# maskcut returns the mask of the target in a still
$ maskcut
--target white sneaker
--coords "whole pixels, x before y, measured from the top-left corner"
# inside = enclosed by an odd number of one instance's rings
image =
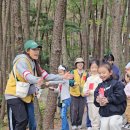
[[[88,127],[87,130],[92,130],[92,127]]]
[[[72,130],[76,130],[77,128],[77,126],[72,126]]]
[[[130,124],[128,122],[124,127],[124,128],[129,129],[130,129]]]
[[[78,129],[82,129],[82,128],[81,124],[79,127],[78,125]]]

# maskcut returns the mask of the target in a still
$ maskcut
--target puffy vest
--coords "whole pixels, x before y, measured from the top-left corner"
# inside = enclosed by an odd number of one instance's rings
[[[87,72],[84,71],[81,77],[80,76],[77,69],[75,69],[74,72],[74,80],[76,84],[72,87],[70,87],[70,93],[72,96],[76,96],[76,97],[80,96],[84,96],[83,92],[83,88],[86,81],[87,76]]]
[[[8,81],[7,80],[7,85],[5,90],[5,94],[7,94],[11,95],[16,96],[16,79],[14,77],[13,71],[11,71]],[[16,68],[16,66],[17,62],[22,58],[20,58],[15,62],[14,67],[17,79],[20,81],[25,82],[27,82],[18,72]],[[33,95],[29,95],[26,97],[21,99],[25,102],[28,103],[30,103],[32,100],[33,102],[34,96]],[[28,70],[33,74],[33,72],[30,61],[28,61],[30,60],[24,57],[26,62],[28,66]]]

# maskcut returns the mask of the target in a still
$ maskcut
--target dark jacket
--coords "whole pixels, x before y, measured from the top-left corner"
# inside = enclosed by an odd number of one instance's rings
[[[119,82],[121,81],[114,80],[112,77],[108,79],[99,84],[94,93],[94,103],[97,107],[101,107],[99,109],[99,114],[103,117],[108,117],[114,115],[121,115],[125,112],[126,106],[126,96],[124,91],[124,87],[123,83]],[[107,98],[109,102],[106,106],[100,106],[99,103],[96,102],[96,98],[99,94],[99,90],[100,88],[104,88],[104,96],[107,97]]]
[[[119,68],[114,64],[112,66],[113,75],[114,79],[119,80],[120,80],[120,77],[121,73]]]

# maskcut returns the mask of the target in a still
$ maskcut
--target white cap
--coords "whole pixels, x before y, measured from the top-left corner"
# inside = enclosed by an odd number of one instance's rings
[[[125,67],[125,69],[129,69],[130,67],[130,61]]]
[[[61,64],[58,68],[58,70],[66,70],[65,67],[64,68]]]

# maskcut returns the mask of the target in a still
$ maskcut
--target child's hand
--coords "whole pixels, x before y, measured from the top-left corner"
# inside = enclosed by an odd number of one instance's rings
[[[72,74],[69,73],[71,72],[67,72],[63,75],[63,79],[73,79],[74,75]]]
[[[45,85],[48,86],[49,86],[49,82],[46,82]]]
[[[96,100],[99,104],[100,103],[100,99],[102,99],[98,96],[97,96]]]
[[[85,94],[83,95],[88,96],[90,95],[90,90],[87,90]]]
[[[53,87],[49,87],[50,90],[54,91],[56,89]]]
[[[37,83],[37,87],[38,85],[39,87],[43,85],[43,78],[39,78]]]
[[[102,97],[101,102],[102,106],[108,105],[106,104],[109,103],[108,99],[106,97]]]
[[[126,98],[130,100],[130,96],[126,96],[128,97]]]

